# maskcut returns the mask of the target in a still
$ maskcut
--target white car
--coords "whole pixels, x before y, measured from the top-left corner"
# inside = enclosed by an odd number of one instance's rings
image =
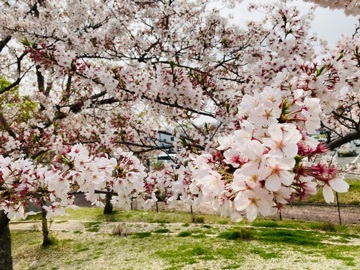
[[[162,153],[157,156],[157,161],[160,162],[172,162],[176,161],[176,154],[169,153],[169,154],[166,153]]]
[[[352,141],[350,142],[345,144],[341,146],[340,147],[337,151],[337,155],[340,157],[341,156],[356,156],[357,154],[356,150],[356,146],[354,142]]]
[[[352,142],[354,142],[356,146],[360,146],[360,139],[357,139]]]

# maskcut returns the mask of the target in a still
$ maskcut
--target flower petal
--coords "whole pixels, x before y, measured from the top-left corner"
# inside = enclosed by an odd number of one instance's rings
[[[281,182],[278,176],[276,175],[271,175],[266,179],[265,186],[266,188],[271,191],[278,191],[281,187]]]
[[[251,204],[246,210],[247,219],[251,222],[256,219],[257,215],[258,212],[256,207],[254,206],[256,205]]]
[[[330,181],[329,180],[329,184],[334,191],[342,193],[343,192],[347,192],[349,188],[349,184],[341,178],[337,177],[338,178],[335,178]]]
[[[333,191],[330,186],[326,185],[323,188],[323,194],[324,198],[327,203],[331,203],[334,202],[334,196]]]
[[[235,197],[234,202],[234,206],[237,211],[241,211],[246,209],[250,204],[251,202],[248,197],[243,194],[243,192],[239,192],[237,196]]]

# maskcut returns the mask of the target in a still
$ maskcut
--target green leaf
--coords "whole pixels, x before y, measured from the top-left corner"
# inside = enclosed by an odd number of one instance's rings
[[[27,38],[25,36],[21,41],[22,44],[29,47],[33,47],[32,46],[34,43],[29,42]]]
[[[170,61],[170,64],[169,62],[171,69],[174,69],[176,67],[176,63],[172,61]]]
[[[326,65],[322,67],[321,68],[316,70],[316,77],[320,76],[326,67]]]

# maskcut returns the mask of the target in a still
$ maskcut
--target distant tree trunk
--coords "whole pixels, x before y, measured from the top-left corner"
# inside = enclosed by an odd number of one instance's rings
[[[339,225],[342,225],[341,213],[340,208],[340,204],[338,196],[338,192],[335,192],[336,196],[337,203],[337,207],[339,220]]]
[[[13,270],[11,251],[11,239],[9,225],[9,221],[10,221],[4,211],[0,211],[0,269],[5,270]]]
[[[48,222],[46,217],[47,213],[47,212],[43,207],[41,208],[42,220],[42,229],[43,241],[42,246],[48,246],[52,244],[52,242],[49,236]],[[43,198],[40,205],[43,206],[46,205],[46,202]]]
[[[112,196],[112,194],[111,193],[107,193],[105,199],[104,215],[105,214],[111,214],[113,210],[113,206],[111,202]]]

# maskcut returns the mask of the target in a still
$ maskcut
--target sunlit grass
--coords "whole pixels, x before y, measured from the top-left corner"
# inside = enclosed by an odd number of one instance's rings
[[[180,212],[162,212],[158,213],[151,211],[127,211],[115,210],[113,214],[108,215],[104,215],[101,208],[82,207],[77,210],[67,210],[68,216],[55,217],[53,221],[57,223],[61,223],[67,220],[78,220],[83,223],[88,231],[97,232],[99,229],[99,225],[103,222],[111,222],[137,223],[156,224],[164,226],[168,224],[179,223],[181,227],[186,228],[195,225],[195,224],[191,222],[192,217],[190,213]],[[315,230],[331,232],[352,233],[360,233],[360,226],[350,226],[338,225],[328,222],[312,222],[297,220],[284,220],[265,218],[257,218],[254,222],[250,222],[245,219],[238,223],[231,222],[230,218],[222,217],[215,215],[209,215],[201,214],[204,218],[204,223],[196,224],[200,227],[206,228],[210,235],[214,230],[218,230],[220,228],[212,228],[212,225],[216,224],[227,227],[232,226],[240,228],[242,226],[247,226],[271,228],[283,228],[292,229]]]
[[[290,263],[289,267],[301,267],[307,263],[306,269],[316,269],[316,263],[323,266],[324,262],[332,262],[328,265],[337,269],[360,269],[360,225],[337,225],[327,222],[314,222],[257,218],[254,222],[243,221],[239,223],[233,223],[230,219],[214,215],[201,214],[202,223],[194,224],[192,215],[188,212],[179,212],[127,211],[115,210],[112,214],[104,215],[102,208],[82,207],[77,210],[67,210],[68,216],[56,217],[53,222],[64,223],[68,220],[77,220],[84,224],[85,229],[71,232],[50,232],[55,245],[45,248],[41,248],[41,232],[12,232],[13,252],[15,270],[30,269],[168,269],[180,269],[187,265],[193,265],[195,269],[213,269],[217,264],[219,269],[236,269],[243,267],[250,270],[254,263],[275,269],[283,268],[282,263]],[[349,180],[350,188],[349,193],[339,194],[340,203],[356,204],[360,202],[360,181]],[[117,230],[106,234],[101,229],[103,224],[113,224]],[[321,191],[316,195],[309,199],[313,202],[323,202]],[[128,228],[141,228],[137,231],[132,231]],[[39,215],[31,218],[39,219]]]
[[[180,269],[187,265],[194,265],[194,269],[214,269],[215,265],[221,265],[215,269],[238,269],[240,264],[248,270],[255,263],[261,268],[277,269],[284,267],[299,268],[311,262],[307,269],[316,269],[316,262],[324,269],[324,261],[337,265],[336,269],[359,269],[360,263],[358,255],[360,251],[360,242],[357,234],[348,233],[355,227],[347,228],[347,233],[343,233],[344,228],[335,227],[335,231],[325,229],[327,224],[294,221],[290,222],[273,221],[266,226],[265,221],[259,221],[256,227],[251,227],[240,225],[225,226],[217,224],[208,225],[200,224],[184,227],[179,224],[180,231],[165,229],[162,224],[156,224],[155,230],[116,236],[111,233],[89,232],[80,233],[76,232],[52,232],[52,236],[56,239],[55,244],[45,249],[41,247],[41,232],[30,232],[18,231],[12,232],[13,252],[15,270],[30,269]],[[87,228],[98,226],[99,222],[89,222]],[[286,228],[281,225],[289,226],[293,228]],[[295,229],[296,225],[302,229]]]
[[[182,212],[161,212],[157,213],[152,211],[136,211],[138,210],[128,211],[116,210],[111,214],[103,215],[103,209],[99,208],[91,207],[82,207],[77,210],[68,209],[67,212],[68,216],[61,216],[53,218],[56,220],[69,220],[96,221],[117,222],[121,221],[128,222],[135,222],[158,223],[162,224],[171,223],[191,223],[193,217],[190,213]],[[210,224],[213,223],[228,224],[232,223],[229,218],[223,217],[216,215],[209,215],[203,214],[200,216],[204,217],[204,223]]]

